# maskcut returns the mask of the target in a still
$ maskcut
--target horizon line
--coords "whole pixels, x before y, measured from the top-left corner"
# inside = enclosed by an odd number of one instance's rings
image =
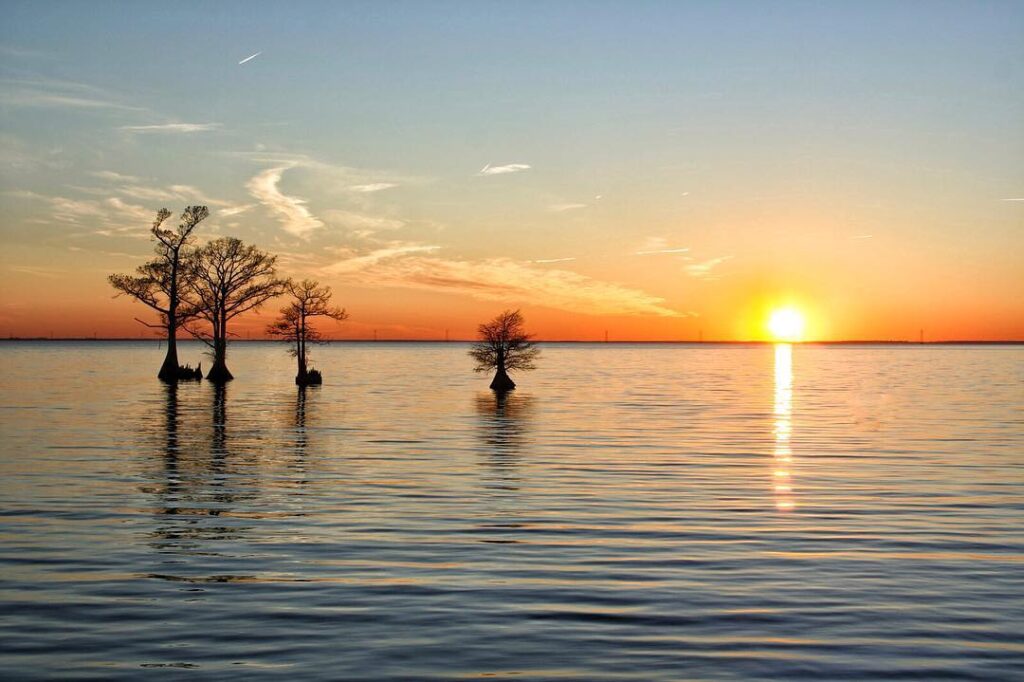
[[[537,343],[585,344],[606,345],[616,344],[687,345],[774,345],[782,343],[796,345],[909,345],[913,346],[928,345],[1024,345],[1024,339],[943,339],[926,341],[891,339],[856,339],[783,341],[750,339],[746,340],[697,340],[675,339],[651,340],[563,339],[533,339]],[[77,336],[62,337],[47,336],[0,336],[0,342],[7,341],[25,342],[32,341],[161,342],[167,339],[159,338]],[[369,338],[325,338],[322,343],[472,343],[478,339],[411,338]],[[260,338],[232,338],[231,343],[265,342],[270,343],[288,343],[287,339]],[[184,336],[177,341],[198,341]]]

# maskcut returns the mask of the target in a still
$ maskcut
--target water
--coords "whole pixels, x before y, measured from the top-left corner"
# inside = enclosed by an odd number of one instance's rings
[[[0,343],[0,494],[0,666],[8,677],[411,680],[484,678],[602,680],[752,679],[1020,679],[1024,665],[1024,347],[740,347],[548,345],[539,366],[505,402],[497,402],[459,344],[334,344],[315,351],[327,384],[300,393],[291,382],[294,370],[279,345],[236,343],[230,364],[238,379],[220,393],[207,383],[168,390],[153,378],[162,356],[154,343]],[[182,361],[199,359],[198,348],[186,345]]]

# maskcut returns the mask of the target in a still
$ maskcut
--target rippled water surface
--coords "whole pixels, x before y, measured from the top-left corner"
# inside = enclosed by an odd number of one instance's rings
[[[238,342],[230,359],[237,379],[220,392],[207,382],[168,389],[154,378],[162,352],[152,343],[30,343],[0,342],[0,573],[0,665],[6,677],[414,680],[483,678],[605,680],[747,679],[1020,679],[1024,672],[1024,353],[1022,347],[846,347],[546,345],[539,366],[506,401],[495,400],[459,344],[336,344],[316,349],[326,385],[301,392],[291,382],[295,370],[279,345]],[[182,361],[199,359],[199,349],[186,343]]]

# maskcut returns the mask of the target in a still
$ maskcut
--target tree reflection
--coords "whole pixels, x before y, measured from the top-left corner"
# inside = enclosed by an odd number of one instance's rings
[[[179,484],[178,460],[179,448],[179,420],[178,383],[163,383],[164,395],[164,431],[165,435],[164,452],[164,474],[166,483],[164,495],[166,499],[177,499]]]
[[[294,459],[288,466],[296,473],[297,478],[293,479],[294,485],[303,486],[308,484],[308,466],[309,430],[307,424],[311,417],[311,412],[315,420],[315,396],[319,390],[319,386],[297,385],[292,422],[290,430]]]
[[[229,481],[228,463],[227,394],[223,386],[215,387],[210,405],[209,427],[203,424],[205,410],[182,408],[179,402],[179,392],[185,389],[175,384],[163,385],[163,402],[161,407],[163,426],[161,457],[163,465],[157,487],[143,489],[154,492],[157,502],[154,513],[158,522],[149,535],[151,546],[161,554],[215,556],[219,553],[209,547],[210,542],[237,539],[247,531],[250,524],[246,522],[225,521],[218,518],[223,514],[230,515],[239,498],[252,497],[252,493],[241,490],[236,481]],[[178,564],[179,560],[169,560],[163,563]],[[199,392],[200,386],[188,387]]]
[[[297,454],[302,454],[307,447],[308,443],[308,437],[306,427],[307,391],[311,389],[301,384],[297,389],[294,417],[294,445]]]
[[[485,394],[479,394],[476,399],[476,407],[480,420],[478,430],[490,471],[488,487],[507,489],[516,489],[518,480],[515,470],[521,460],[521,450],[526,438],[531,404],[528,396],[511,392],[496,392]]]

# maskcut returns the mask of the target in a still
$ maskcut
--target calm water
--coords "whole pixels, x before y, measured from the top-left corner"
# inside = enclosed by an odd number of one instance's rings
[[[540,366],[506,402],[497,402],[459,344],[337,344],[316,350],[327,384],[301,394],[291,382],[294,369],[279,345],[239,343],[232,348],[231,366],[238,379],[220,393],[207,383],[169,390],[154,379],[162,353],[148,343],[0,343],[0,494],[0,665],[6,677],[414,680],[483,678],[605,680],[749,679],[1020,679],[1024,672],[1024,347],[733,347],[548,345]],[[182,361],[199,360],[199,349],[187,345]]]

